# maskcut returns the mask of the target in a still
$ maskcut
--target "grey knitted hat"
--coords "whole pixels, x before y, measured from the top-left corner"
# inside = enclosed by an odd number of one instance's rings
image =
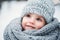
[[[54,5],[52,1],[53,0],[29,0],[27,4],[24,8],[22,13],[24,13],[21,15],[29,14],[27,13],[32,13],[40,15],[44,17],[47,23],[51,22],[51,21],[53,17],[53,15],[55,11]]]

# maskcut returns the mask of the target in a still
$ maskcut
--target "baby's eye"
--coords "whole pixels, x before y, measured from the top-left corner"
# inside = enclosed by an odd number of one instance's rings
[[[36,18],[37,21],[42,21],[41,18]]]
[[[30,17],[29,13],[28,15],[27,13],[26,17]]]

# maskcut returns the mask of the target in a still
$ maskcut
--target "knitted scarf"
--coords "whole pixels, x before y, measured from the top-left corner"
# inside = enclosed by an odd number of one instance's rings
[[[21,19],[19,18],[17,18],[13,20],[12,21],[10,24],[9,23],[4,32],[4,40],[56,40],[60,40],[60,39],[58,39],[59,33],[59,28],[58,23],[59,23],[57,19],[56,18],[52,18],[54,19],[49,23],[45,25],[45,26],[38,30],[24,30],[23,32],[21,24]]]

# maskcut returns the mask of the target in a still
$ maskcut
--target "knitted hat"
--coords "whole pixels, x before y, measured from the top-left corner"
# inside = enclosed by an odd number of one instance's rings
[[[44,17],[47,23],[51,22],[51,21],[53,17],[53,15],[55,11],[54,5],[52,1],[53,0],[29,0],[27,4],[24,8],[22,13],[24,13],[21,15],[29,14],[27,13],[32,13],[40,15]]]

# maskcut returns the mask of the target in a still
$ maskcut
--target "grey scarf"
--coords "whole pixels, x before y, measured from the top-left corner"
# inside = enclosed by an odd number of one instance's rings
[[[21,23],[21,19],[20,18],[16,18],[18,19],[14,19],[10,24],[9,23],[4,32],[4,40],[60,40],[59,37],[59,27],[58,23],[59,23],[57,19],[55,18],[49,23],[47,24],[42,28],[38,30],[26,30],[22,31]]]

